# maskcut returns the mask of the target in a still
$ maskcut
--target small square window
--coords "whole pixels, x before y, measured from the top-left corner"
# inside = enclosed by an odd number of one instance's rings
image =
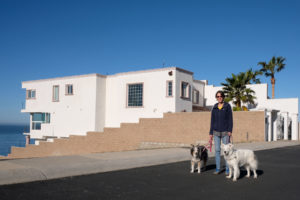
[[[66,87],[66,95],[73,95],[73,85],[71,84],[67,84]]]
[[[36,97],[36,91],[34,90],[27,90],[26,93],[26,98],[29,99],[35,99]]]

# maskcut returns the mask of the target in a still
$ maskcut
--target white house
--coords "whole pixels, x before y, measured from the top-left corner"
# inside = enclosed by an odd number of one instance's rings
[[[182,111],[191,112],[193,107],[200,108],[204,107],[203,96],[205,83],[201,81],[197,81],[193,80],[193,73],[186,70],[175,67],[166,68],[133,72],[121,73],[107,76],[95,74],[29,81],[22,82],[22,88],[26,88],[26,101],[25,108],[20,112],[30,113],[30,137],[36,139],[45,139],[53,137],[68,137],[70,134],[75,135],[83,135],[88,131],[102,131],[104,127],[119,127],[121,122],[138,122],[139,118],[162,117],[165,112],[180,112]],[[191,98],[194,93],[194,99]]]
[[[170,112],[189,112],[202,110],[206,110],[216,102],[214,95],[222,87],[215,87],[207,84],[206,80],[194,80],[192,72],[176,67],[169,67],[167,68],[121,73],[106,76],[98,74],[94,74],[47,79],[22,82],[22,88],[26,89],[26,101],[25,108],[20,112],[30,113],[30,131],[29,135],[37,141],[42,140],[50,140],[55,137],[67,137],[70,135],[84,135],[89,131],[102,131],[104,127],[119,127],[121,122],[138,122],[140,118],[159,118],[163,117],[163,113]],[[256,109],[275,109],[284,117],[286,112],[289,117],[283,118],[293,122],[298,117],[298,99],[274,100],[267,99],[267,84],[260,84],[258,85],[249,85],[256,91],[257,101]],[[298,136],[294,137],[292,133],[292,139],[298,139]],[[292,107],[290,102],[293,102]]]

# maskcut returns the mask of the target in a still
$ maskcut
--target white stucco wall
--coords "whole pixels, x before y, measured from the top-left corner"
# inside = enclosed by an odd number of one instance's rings
[[[192,105],[196,105],[199,106],[204,107],[204,98],[205,86],[205,82],[196,80],[194,80],[193,83],[193,87],[197,90],[199,91],[199,103],[197,104],[192,103],[194,104]]]
[[[215,103],[217,103],[215,96],[215,95],[218,90],[222,90],[222,87],[221,86],[205,85],[204,94],[204,96],[205,106],[209,108],[212,108]]]
[[[96,104],[95,111],[95,131],[103,131],[103,129],[105,126],[105,122],[106,104],[106,77],[99,76],[97,77],[96,86],[96,99],[95,106]]]
[[[267,95],[268,91],[268,87],[267,83],[263,83],[259,84],[253,84],[247,85],[247,88],[251,88],[255,93],[254,95],[256,96],[255,102],[258,103],[264,101],[269,97]]]
[[[258,108],[274,109],[279,110],[282,112],[288,112],[290,116],[292,113],[298,114],[298,98],[282,98],[280,99],[267,99],[264,101],[260,101],[258,105]]]
[[[96,126],[95,122],[96,110],[96,87],[97,77],[96,73],[91,75],[77,76],[33,81],[23,82],[21,86],[27,90],[32,89],[36,89],[36,98],[26,100],[26,105],[22,112],[27,112],[31,113],[35,112],[50,113],[50,124],[42,124],[41,130],[31,130],[30,133],[32,138],[39,138],[43,135],[62,137],[66,137],[72,134],[75,135],[84,135],[88,131],[94,131]],[[53,85],[59,85],[59,102],[52,102]],[[74,95],[65,95],[65,84],[73,84]]]
[[[119,127],[121,122],[138,122],[140,118],[156,118],[163,117],[163,113],[168,112],[175,112],[175,97],[167,97],[167,81],[173,81],[173,93],[175,93],[174,87],[175,83],[175,68],[165,68],[160,70],[152,70],[128,73],[123,73],[112,75],[107,77],[106,88],[106,102],[105,125],[107,127]],[[143,106],[137,108],[127,107],[127,84],[133,84],[136,83],[143,83]],[[172,71],[172,75],[168,75],[170,71]]]
[[[298,126],[297,128],[298,122],[298,102],[299,102],[298,98],[283,98],[281,99],[268,99],[259,103],[257,109],[270,109],[277,110],[279,115],[280,115],[287,119],[285,119],[285,123],[288,123],[288,121],[291,121],[291,139],[293,140],[297,140],[299,139],[298,134]],[[288,133],[285,129],[286,139]]]
[[[192,93],[193,79],[193,75],[191,74],[185,73],[177,70],[176,73],[176,88],[175,92],[176,100],[175,98],[176,107],[175,112],[180,112],[184,111],[188,112],[192,112]],[[189,99],[182,98],[181,95],[181,88],[182,82],[186,82],[191,86],[191,90],[190,97]]]

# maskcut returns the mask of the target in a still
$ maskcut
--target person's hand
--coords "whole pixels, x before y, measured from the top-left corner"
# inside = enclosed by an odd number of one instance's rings
[[[230,132],[228,132],[228,136],[231,137],[232,133]]]
[[[213,139],[213,135],[209,135],[209,141],[210,143]]]

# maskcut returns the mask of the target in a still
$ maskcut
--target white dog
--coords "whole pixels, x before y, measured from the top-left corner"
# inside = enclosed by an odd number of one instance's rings
[[[257,173],[256,173],[258,162],[254,153],[252,150],[244,149],[235,150],[233,144],[228,143],[230,144],[222,144],[223,154],[224,152],[224,157],[228,165],[229,169],[229,175],[225,177],[230,178],[231,178],[233,173],[233,181],[235,181],[239,178],[240,172],[239,166],[240,167],[244,166],[246,168],[247,172],[247,177],[250,177],[250,169],[252,170],[254,174],[254,178],[257,178]]]

